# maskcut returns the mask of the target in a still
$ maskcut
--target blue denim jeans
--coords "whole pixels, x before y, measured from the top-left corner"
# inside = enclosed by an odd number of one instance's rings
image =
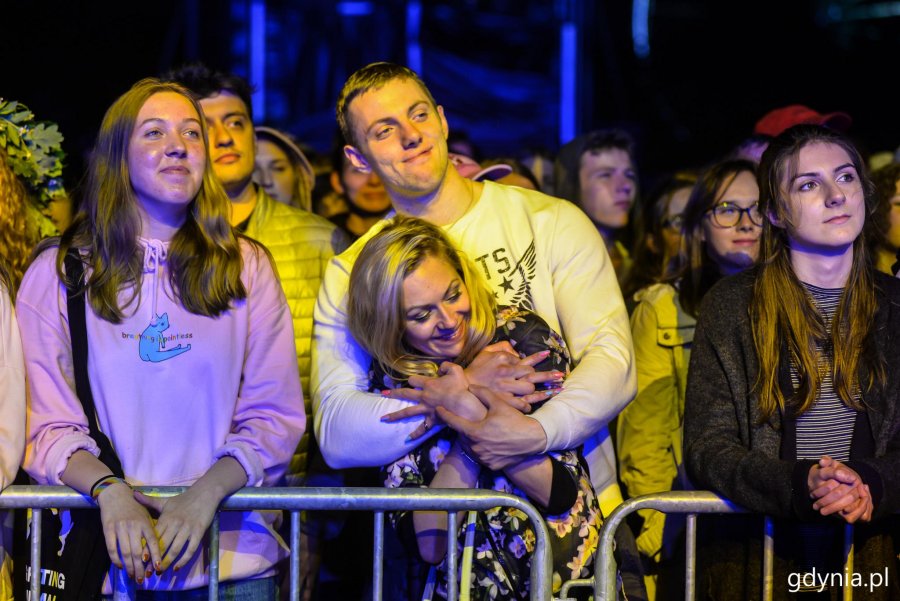
[[[219,587],[219,601],[272,601],[278,598],[274,576],[269,578],[251,579],[233,582],[221,583]],[[205,601],[208,597],[208,587],[179,591],[137,591],[137,601]],[[113,596],[103,596],[103,601],[110,601]]]

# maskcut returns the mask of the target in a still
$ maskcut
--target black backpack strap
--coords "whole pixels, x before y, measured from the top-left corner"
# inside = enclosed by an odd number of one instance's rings
[[[76,393],[81,403],[88,422],[90,435],[100,449],[100,460],[110,468],[119,478],[124,476],[120,462],[107,436],[101,432],[88,376],[87,364],[88,354],[88,340],[86,326],[85,288],[83,283],[84,265],[77,251],[70,248],[64,260],[66,276],[67,308],[73,360]]]

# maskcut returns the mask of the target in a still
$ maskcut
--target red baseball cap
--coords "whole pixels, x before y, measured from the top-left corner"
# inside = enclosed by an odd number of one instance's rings
[[[822,114],[804,105],[790,105],[769,111],[755,124],[754,133],[773,136],[777,136],[790,127],[800,124],[812,124],[823,125],[842,132],[847,131],[852,123],[851,117],[843,112],[835,112]]]

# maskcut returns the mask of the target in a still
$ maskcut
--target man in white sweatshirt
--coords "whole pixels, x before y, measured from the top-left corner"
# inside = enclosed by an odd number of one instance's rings
[[[583,444],[604,514],[621,501],[607,425],[635,395],[636,384],[629,322],[612,265],[596,228],[574,204],[529,190],[465,179],[450,165],[446,141],[448,128],[443,112],[416,74],[403,66],[375,62],[351,75],[338,98],[337,116],[346,140],[345,153],[356,169],[375,172],[384,183],[396,212],[421,218],[444,228],[451,240],[471,258],[495,292],[500,305],[515,305],[534,310],[564,336],[577,366],[566,379],[563,391],[530,415],[512,410],[490,411],[482,423],[456,423],[471,442],[471,449],[481,463],[498,470],[520,457]],[[452,401],[441,397],[441,378],[430,379],[402,399],[367,392],[370,357],[351,337],[346,326],[346,302],[349,273],[361,247],[380,226],[376,225],[347,251],[333,258],[325,274],[315,311],[313,362],[311,381],[315,430],[324,458],[335,468],[386,465],[423,442],[409,436],[424,423],[418,419],[382,423],[381,417],[417,402],[415,411],[433,431],[437,418],[433,406],[444,405],[452,412]],[[534,389],[527,379],[533,371],[508,354],[494,352],[498,373],[509,373],[509,379],[494,377],[494,388],[521,394]]]

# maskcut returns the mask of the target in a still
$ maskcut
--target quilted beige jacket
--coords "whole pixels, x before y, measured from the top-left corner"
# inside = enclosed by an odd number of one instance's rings
[[[298,362],[307,420],[307,428],[294,454],[286,477],[288,486],[300,485],[306,473],[309,445],[309,429],[312,422],[309,387],[313,317],[313,311],[324,270],[330,258],[344,250],[349,243],[344,234],[334,224],[319,216],[275,201],[259,188],[257,205],[250,217],[244,233],[266,246],[272,255],[291,311]]]

